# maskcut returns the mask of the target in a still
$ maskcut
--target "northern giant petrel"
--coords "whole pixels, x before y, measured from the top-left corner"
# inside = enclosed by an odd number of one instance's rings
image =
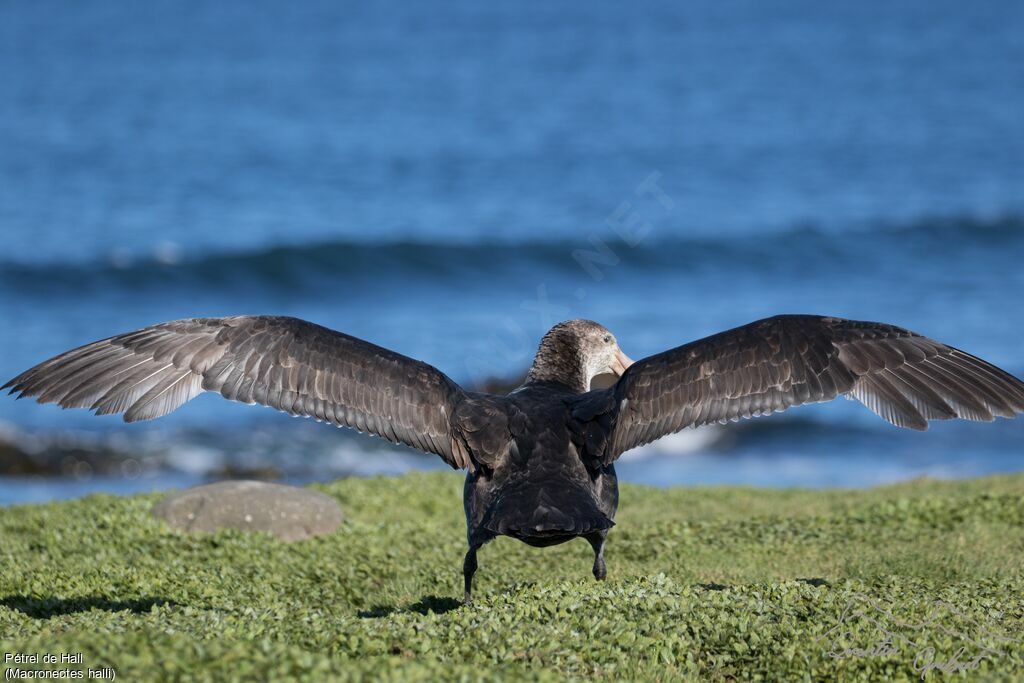
[[[432,366],[353,337],[295,318],[258,316],[188,319],[159,324],[83,346],[37,365],[3,386],[40,402],[93,409],[97,414],[124,413],[124,421],[149,420],[169,413],[204,391],[367,432],[441,456],[450,466],[468,470],[464,493],[469,548],[464,561],[465,599],[469,601],[478,548],[498,535],[509,535],[537,547],[584,537],[595,549],[594,575],[599,581],[606,576],[603,548],[617,508],[617,481],[613,463],[623,452],[685,428],[769,414],[797,405],[830,400],[840,395],[854,398],[896,426],[925,430],[928,420],[959,418],[987,421],[1024,412],[1024,382],[970,354],[892,325],[807,315],[781,315],[723,332],[635,362],[623,354],[611,332],[593,321],[577,320],[560,323],[544,335],[524,384],[505,396],[466,391]],[[590,391],[591,379],[609,371],[621,377],[612,387]]]

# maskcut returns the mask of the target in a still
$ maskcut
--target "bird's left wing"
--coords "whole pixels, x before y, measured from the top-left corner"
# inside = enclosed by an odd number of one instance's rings
[[[221,318],[198,318],[167,322],[85,345],[39,364],[3,385],[23,397],[36,397],[39,402],[92,409],[98,414],[124,413],[125,422],[154,419],[171,412],[204,391],[217,392],[229,400],[266,405],[294,415],[306,416],[367,432],[439,455],[454,467],[471,467],[470,455],[455,437],[451,417],[465,395],[460,387],[434,367],[354,337],[294,318],[262,316],[240,316]]]
[[[960,418],[988,421],[996,416],[1011,417],[1024,411],[1024,383],[987,362],[962,351],[892,325],[819,316],[785,315],[765,319],[666,351],[634,363],[614,386],[580,396],[573,409],[579,443],[593,459],[609,464],[626,451],[685,428],[778,412],[797,405],[826,401],[844,395],[858,400],[893,425],[925,430],[928,420]]]

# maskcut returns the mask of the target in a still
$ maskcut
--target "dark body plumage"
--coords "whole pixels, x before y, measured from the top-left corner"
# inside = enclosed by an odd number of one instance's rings
[[[682,429],[766,414],[843,395],[857,400],[894,425],[924,430],[931,419],[989,420],[1024,413],[1024,382],[970,354],[891,325],[817,316],[785,315],[758,321],[631,363],[608,330],[592,321],[576,320],[558,324],[544,336],[524,385],[504,396],[466,391],[432,366],[347,335],[290,317],[246,316],[173,321],[92,343],[43,362],[7,383],[13,392],[69,407],[87,407],[100,414],[123,413],[126,421],[151,419],[169,413],[203,391],[215,391],[230,399],[259,404],[370,433],[438,455],[453,467],[468,469],[464,495],[469,547],[464,566],[467,601],[479,546],[502,534],[538,547],[583,537],[595,547],[594,576],[604,578],[603,546],[617,508],[617,483],[613,463],[625,451]],[[588,390],[594,376],[610,371],[622,377],[607,389]]]
[[[507,442],[502,448],[507,451],[492,467],[478,468],[467,476],[465,501],[470,544],[479,545],[499,535],[510,535],[533,545],[549,545],[580,536],[604,531],[611,527],[617,504],[616,478],[612,464],[588,467],[574,439],[572,424],[566,417],[577,394],[565,387],[551,384],[527,385],[496,402],[491,398],[467,400],[467,406],[474,410],[479,400],[493,402],[495,411],[501,411],[507,421]]]

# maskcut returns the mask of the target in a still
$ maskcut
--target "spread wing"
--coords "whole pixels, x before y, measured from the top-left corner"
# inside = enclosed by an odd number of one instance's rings
[[[450,418],[464,395],[462,389],[434,367],[342,333],[292,317],[240,316],[224,318],[196,318],[163,323],[89,344],[39,364],[3,385],[21,397],[36,397],[39,402],[92,409],[99,415],[123,412],[127,422],[153,419],[168,414],[204,391],[218,392],[227,399],[269,406],[285,412],[367,432],[441,456],[454,467],[470,467],[468,454],[454,443]]]
[[[854,398],[896,426],[925,430],[929,420],[960,418],[990,422],[995,416],[1012,417],[1024,411],[1024,382],[972,355],[901,328],[885,324],[816,316],[784,315],[763,320],[699,340],[636,362],[613,387],[582,396],[573,413],[581,426],[587,452],[606,464],[628,450],[684,428],[779,412],[793,406],[830,400],[840,395]]]

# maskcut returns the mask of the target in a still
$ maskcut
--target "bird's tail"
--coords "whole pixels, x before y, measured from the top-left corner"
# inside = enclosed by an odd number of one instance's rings
[[[609,529],[615,524],[599,507],[593,493],[582,486],[560,482],[545,482],[544,484],[530,483],[505,491],[492,503],[483,520],[483,527],[494,534],[512,536],[522,540],[567,539]]]

